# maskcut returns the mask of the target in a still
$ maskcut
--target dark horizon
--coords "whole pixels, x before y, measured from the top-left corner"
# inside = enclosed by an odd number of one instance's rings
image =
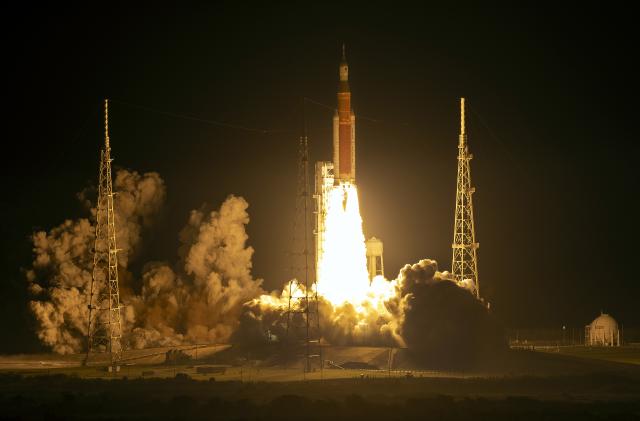
[[[633,103],[638,90],[633,61],[633,27],[629,11],[584,7],[578,16],[573,8],[387,10],[374,4],[365,9],[354,6],[337,17],[325,9],[211,7],[191,10],[130,10],[112,15],[54,13],[25,8],[11,16],[13,25],[6,28],[10,112],[5,123],[10,150],[2,170],[4,196],[2,237],[6,272],[2,284],[2,329],[13,338],[0,352],[36,349],[36,337],[29,329],[27,285],[21,270],[32,261],[28,236],[37,229],[48,230],[69,218],[87,216],[74,195],[96,181],[102,133],[101,100],[111,98],[110,121],[114,166],[143,172],[158,171],[167,184],[167,201],[161,222],[145,236],[143,253],[130,269],[138,276],[144,261],[156,260],[177,261],[178,233],[191,211],[205,203],[217,208],[228,194],[244,196],[249,203],[249,244],[255,248],[253,274],[270,290],[281,288],[286,280],[287,252],[295,199],[297,138],[300,132],[301,98],[307,96],[306,108],[312,161],[331,160],[331,111],[313,102],[335,107],[341,44],[346,42],[353,107],[356,115],[358,184],[365,234],[384,240],[386,278],[394,278],[401,267],[427,257],[438,261],[440,270],[450,270],[460,96],[468,99],[468,140],[471,151],[481,291],[499,320],[508,327],[582,328],[604,310],[625,326],[640,327],[640,284],[634,277],[636,227],[634,223],[637,144]],[[270,132],[262,133],[178,117],[187,116]]]

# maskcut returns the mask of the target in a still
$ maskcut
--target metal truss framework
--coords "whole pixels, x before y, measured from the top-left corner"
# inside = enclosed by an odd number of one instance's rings
[[[316,281],[312,273],[312,263],[314,259],[312,244],[313,233],[311,227],[311,198],[310,193],[308,140],[306,136],[301,136],[299,143],[298,178],[293,233],[291,265],[291,279],[288,290],[289,297],[287,314],[287,341],[289,345],[293,346],[296,353],[300,351],[301,345],[304,358],[304,373],[323,368],[320,336],[319,306]]]
[[[453,244],[452,273],[457,283],[472,282],[475,296],[479,299],[478,267],[477,250],[479,246],[475,239],[474,216],[472,196],[476,189],[471,184],[470,160],[474,157],[469,152],[465,124],[465,99],[461,97],[461,129],[459,139],[458,150],[457,182],[455,216]]]
[[[122,332],[121,309],[119,292],[117,248],[116,241],[116,231],[114,207],[114,195],[112,183],[110,147],[108,120],[108,99],[104,101],[105,123],[105,145],[101,153],[101,160],[99,172],[98,197],[96,209],[96,218],[93,268],[89,302],[89,313],[86,363],[92,353],[108,353],[110,357],[110,370],[118,370],[118,364],[122,357]]]

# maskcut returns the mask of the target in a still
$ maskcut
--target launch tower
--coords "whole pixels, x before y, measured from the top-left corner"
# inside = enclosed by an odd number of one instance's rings
[[[305,135],[300,137],[299,146],[298,177],[291,260],[292,264],[291,279],[288,289],[289,299],[287,313],[287,343],[294,346],[294,352],[299,352],[301,344],[304,358],[304,373],[310,372],[317,368],[323,370],[319,314],[318,293],[315,274],[311,267],[314,251],[311,244],[312,236],[309,170],[308,139]]]
[[[108,100],[104,100],[105,144],[101,154],[96,215],[93,271],[89,295],[89,315],[87,339],[87,353],[85,363],[89,361],[91,353],[104,352],[109,354],[110,361],[109,370],[118,371],[118,364],[121,359],[123,350],[121,341],[122,333],[121,310],[119,291],[117,260],[116,232],[114,208],[114,194],[112,184],[110,146],[108,123]]]
[[[315,257],[315,275],[318,280],[320,276],[319,271],[319,262],[324,252],[323,246],[325,237],[325,222],[327,215],[328,201],[328,193],[333,187],[335,182],[334,169],[334,163],[326,161],[316,162],[315,169],[315,192],[314,196],[315,202]]]
[[[465,124],[465,99],[461,98],[460,104],[461,116],[461,126],[459,138],[458,149],[457,184],[453,244],[452,273],[459,285],[471,288],[475,296],[479,298],[478,268],[477,259],[477,250],[479,246],[475,238],[473,203],[472,198],[475,188],[471,186],[470,160],[474,157],[469,152]]]

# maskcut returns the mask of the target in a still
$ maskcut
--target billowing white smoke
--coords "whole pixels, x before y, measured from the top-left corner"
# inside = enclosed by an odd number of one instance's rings
[[[259,345],[275,339],[286,339],[286,319],[284,315],[289,303],[287,289],[267,295],[261,288],[262,280],[254,280],[251,274],[253,249],[247,245],[248,203],[241,197],[229,196],[218,210],[193,210],[180,234],[179,261],[174,265],[163,262],[149,262],[143,268],[141,279],[133,285],[133,276],[125,269],[140,247],[142,230],[151,225],[166,197],[164,182],[157,173],[140,174],[123,170],[117,173],[114,181],[118,247],[123,250],[119,253],[121,292],[126,347],[138,348],[185,343],[217,343],[230,341],[251,345]],[[406,346],[433,361],[440,360],[450,364],[472,361],[476,355],[490,353],[500,346],[500,332],[488,316],[485,308],[466,290],[456,285],[448,274],[439,272],[435,260],[422,260],[416,264],[404,266],[395,280],[389,281],[378,277],[362,291],[352,291],[349,296],[331,300],[331,295],[320,297],[319,310],[323,342],[332,344],[391,345]],[[35,258],[25,275],[33,296],[30,306],[37,323],[37,334],[43,343],[59,353],[81,352],[85,346],[88,296],[93,259],[94,228],[88,218],[69,220],[47,232],[37,232],[32,237]],[[465,353],[455,356],[450,349],[462,343]],[[479,348],[487,336],[492,338],[490,347]],[[350,275],[343,282],[354,282]]]
[[[123,250],[118,257],[120,266],[127,267],[128,260],[136,257],[141,240],[141,230],[152,226],[166,198],[166,190],[164,182],[158,173],[152,172],[141,175],[134,171],[117,171],[114,183],[114,188],[118,193],[115,200],[116,221],[120,222],[116,225],[117,233],[117,247]]]
[[[388,301],[387,305],[394,318],[397,335],[409,350],[414,362],[431,367],[451,367],[467,369],[477,367],[492,359],[499,359],[506,346],[502,329],[483,304],[474,297],[473,290],[456,283],[448,272],[438,272],[437,261],[424,259],[415,264],[406,266],[401,270],[396,281],[397,295]]]
[[[250,221],[246,210],[249,204],[242,198],[229,196],[218,211],[193,210],[187,224],[180,234],[180,260],[176,267],[160,262],[149,262],[143,267],[142,282],[132,282],[132,275],[125,269],[140,247],[142,230],[152,224],[166,197],[165,184],[157,173],[140,174],[132,171],[117,171],[114,181],[117,236],[121,296],[126,345],[137,348],[186,342],[226,342],[237,325],[243,303],[261,294],[261,280],[254,280],[250,274],[253,249],[247,246],[246,224]],[[32,237],[35,257],[31,267],[25,272],[33,298],[29,305],[36,319],[38,338],[57,353],[79,352],[84,348],[88,316],[87,306],[93,260],[94,228],[88,218],[69,220],[48,232],[37,232]],[[78,196],[87,203],[90,192],[85,191]]]
[[[448,272],[439,272],[436,260],[424,259],[412,265],[406,265],[400,271],[396,279],[390,281],[377,277],[369,288],[373,296],[358,305],[348,302],[337,305],[333,304],[324,297],[319,297],[321,328],[323,343],[335,345],[378,345],[407,347],[414,362],[422,365],[445,367],[472,367],[482,360],[498,354],[505,349],[501,330],[481,302],[476,299],[471,290],[457,284]],[[264,295],[246,303],[241,325],[235,337],[241,343],[251,346],[261,346],[273,340],[269,333],[286,341],[286,312],[288,304],[287,288],[280,294]]]
[[[155,345],[169,345],[183,342],[196,343],[226,342],[237,327],[243,303],[262,293],[261,280],[254,280],[251,275],[253,249],[245,244],[248,238],[245,227],[249,220],[247,211],[248,204],[242,197],[229,196],[218,211],[205,212],[201,210],[191,212],[188,224],[181,232],[181,252],[183,259],[178,267],[179,275],[165,263],[151,263],[144,269],[142,294],[132,299],[136,317],[131,343],[133,347],[140,348]]]
[[[81,350],[84,345],[88,314],[88,290],[90,286],[93,260],[92,249],[94,245],[95,233],[92,223],[86,217],[74,221],[68,220],[48,232],[40,231],[32,235],[34,258],[31,267],[26,270],[26,276],[33,299],[29,304],[36,320],[36,332],[41,341],[58,353],[68,353]],[[117,246],[122,250],[119,254],[119,263],[124,271],[128,263],[128,256],[134,253],[140,241],[141,229],[151,223],[164,201],[166,193],[164,183],[158,173],[152,172],[141,174],[134,171],[118,170],[114,183],[114,190],[118,193],[115,197],[114,209],[118,223],[117,234]],[[84,192],[78,195],[87,204],[91,203],[84,199],[88,194]],[[95,209],[90,209],[91,213],[95,215]]]
[[[43,231],[35,233],[32,237],[35,256],[32,266],[26,273],[29,288],[36,298],[30,302],[30,307],[36,319],[37,325],[37,334],[40,340],[58,353],[69,353],[82,348],[82,335],[86,332],[87,310],[87,297],[86,293],[91,281],[92,256],[90,251],[94,240],[94,229],[87,218],[74,221],[68,220],[48,233]]]

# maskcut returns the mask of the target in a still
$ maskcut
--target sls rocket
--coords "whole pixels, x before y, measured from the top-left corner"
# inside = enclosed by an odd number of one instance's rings
[[[340,79],[337,97],[338,106],[333,119],[333,157],[335,184],[342,182],[348,182],[355,183],[355,116],[351,108],[351,95],[348,80],[348,65],[346,60],[345,47],[343,43],[342,58],[339,68],[339,75]]]

